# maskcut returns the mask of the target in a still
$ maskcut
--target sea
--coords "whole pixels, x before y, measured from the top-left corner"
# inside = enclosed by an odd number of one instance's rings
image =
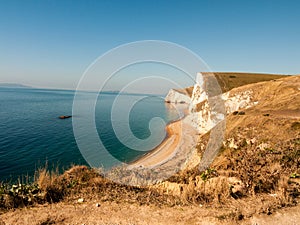
[[[166,136],[165,124],[177,119],[183,115],[164,102],[163,96],[107,92],[96,93],[92,92],[79,92],[77,102],[82,103],[82,111],[72,112],[75,91],[69,90],[56,90],[48,89],[0,87],[0,182],[8,181],[13,182],[18,180],[33,179],[35,173],[40,167],[61,172],[75,165],[90,165],[89,158],[99,157],[100,163],[105,162],[107,167],[116,165],[111,160],[127,163],[138,159],[155,147],[159,145]],[[90,121],[84,112],[86,104],[95,104],[94,122],[101,145],[93,145],[94,140],[88,140],[91,127],[85,125],[84,121]],[[136,142],[145,140],[150,137],[151,141],[145,142],[144,147],[149,150],[138,151],[132,148]],[[72,121],[76,119],[84,124],[80,127],[80,132],[87,135],[75,135]],[[151,122],[154,118],[159,118],[157,122],[162,125],[151,128]],[[88,156],[89,152],[83,149],[91,149],[94,155],[95,151],[91,148],[97,148],[97,156]],[[62,115],[73,115],[67,119],[58,119]]]

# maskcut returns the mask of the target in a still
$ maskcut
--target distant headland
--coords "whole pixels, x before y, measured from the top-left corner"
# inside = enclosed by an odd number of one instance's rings
[[[33,88],[30,86],[17,83],[0,83],[0,87],[3,88]]]

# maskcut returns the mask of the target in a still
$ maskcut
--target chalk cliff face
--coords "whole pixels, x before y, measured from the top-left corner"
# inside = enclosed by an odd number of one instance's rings
[[[189,95],[183,91],[181,90],[171,89],[168,93],[166,97],[165,96],[165,101],[169,103],[176,103],[174,104],[183,103],[189,104],[191,103],[191,99]]]
[[[174,90],[170,90],[170,91],[166,98],[166,101],[175,103],[184,102],[189,103],[189,114],[183,119],[188,123],[194,127],[200,135],[206,133],[213,128],[216,124],[225,119],[226,115],[239,110],[248,108],[258,103],[252,100],[252,91],[250,90],[244,91],[234,90],[224,93],[218,92],[211,89],[218,89],[218,87],[212,86],[217,84],[213,81],[209,80],[200,73],[198,73],[197,76],[193,91],[192,96],[185,95]],[[208,86],[208,82],[214,85]],[[208,94],[208,88],[212,92]]]

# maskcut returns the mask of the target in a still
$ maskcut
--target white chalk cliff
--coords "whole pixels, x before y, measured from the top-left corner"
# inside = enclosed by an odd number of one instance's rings
[[[189,95],[185,92],[182,90],[171,89],[168,93],[166,97],[165,96],[165,101],[169,103],[176,103],[174,104],[183,103],[189,104],[191,103],[191,99]]]
[[[202,73],[197,73],[196,83],[193,90],[192,96],[185,95],[172,89],[169,93],[166,98],[166,102],[176,103],[183,102],[189,103],[189,114],[184,118],[185,122],[189,123],[191,125],[197,130],[199,134],[204,134],[211,130],[216,124],[225,119],[226,115],[239,110],[248,108],[258,103],[252,100],[252,91],[250,90],[244,91],[232,90],[225,93],[221,93],[220,87],[215,87],[213,85],[217,85],[217,82],[214,77],[209,77],[211,78],[204,77]],[[209,81],[212,85],[210,87],[212,93],[208,93],[207,89],[207,84]],[[217,91],[212,91],[212,87],[219,90]]]

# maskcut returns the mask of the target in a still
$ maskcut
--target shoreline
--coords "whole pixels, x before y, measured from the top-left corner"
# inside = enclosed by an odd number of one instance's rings
[[[188,114],[187,110],[184,110],[184,112],[183,116],[178,119],[172,121],[167,124],[165,128],[167,134],[163,141],[156,147],[144,155],[137,159],[130,162],[129,165],[131,167],[146,167],[151,168],[153,167],[161,164],[168,160],[169,158],[175,154],[177,150],[179,145],[182,141],[185,132],[183,130],[183,121],[184,119]]]

